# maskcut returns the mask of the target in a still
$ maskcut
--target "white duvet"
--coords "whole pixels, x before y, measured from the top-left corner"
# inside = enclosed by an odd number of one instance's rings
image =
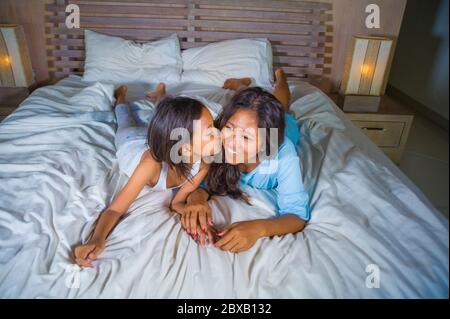
[[[346,120],[343,115],[322,93],[307,85],[295,87],[292,109],[298,119],[301,136],[300,155],[305,184],[311,196],[312,219],[303,232],[295,235],[261,239],[250,251],[237,255],[223,252],[212,247],[201,248],[181,229],[178,217],[166,208],[172,193],[154,193],[144,190],[125,218],[109,237],[106,249],[92,269],[82,269],[72,264],[72,247],[87,238],[97,218],[127,179],[119,173],[114,145],[115,121],[111,106],[112,87],[100,84],[85,85],[75,76],[36,91],[11,115],[0,124],[0,297],[7,298],[333,298],[448,298],[448,221],[437,212],[417,188],[361,133]],[[216,224],[223,227],[234,221],[274,217],[273,193],[245,189],[252,197],[253,207],[226,197],[212,199],[211,203]],[[171,94],[199,95],[224,104],[232,93],[221,89],[184,83],[168,89]],[[134,87],[130,91],[132,98],[141,98],[149,87]],[[146,104],[142,103],[144,116]]]

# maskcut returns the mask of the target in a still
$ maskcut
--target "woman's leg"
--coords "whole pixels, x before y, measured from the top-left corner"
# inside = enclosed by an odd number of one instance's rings
[[[291,97],[286,75],[282,69],[277,69],[275,72],[275,79],[276,77],[274,92],[273,90],[273,95],[279,100],[282,105],[285,112],[289,112],[289,106]],[[230,89],[236,91],[235,95],[244,89],[246,89],[251,83],[251,78],[243,78],[237,79],[233,78],[226,80],[223,86],[224,89]]]
[[[276,81],[275,82],[275,87],[273,93],[274,96],[279,100],[283,107],[285,112],[288,112],[289,110],[291,96],[289,88],[287,81],[287,77],[282,69],[277,69],[275,72]]]
[[[150,92],[145,96],[149,99],[157,104],[164,98],[167,96],[165,83],[159,83],[156,88],[155,91],[151,92]]]
[[[247,88],[251,83],[251,78],[230,78],[225,81],[223,87],[225,89],[233,90],[237,92],[234,93],[237,94],[241,91]]]

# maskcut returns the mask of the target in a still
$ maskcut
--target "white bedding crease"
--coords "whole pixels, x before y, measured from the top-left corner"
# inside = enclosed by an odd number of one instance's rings
[[[351,125],[325,95],[307,84],[295,87],[292,108],[298,120],[301,137],[299,150],[305,185],[311,196],[312,218],[303,233],[259,240],[249,251],[236,255],[218,250],[213,247],[201,248],[182,230],[177,216],[166,208],[171,196],[171,192],[155,193],[144,190],[109,238],[106,249],[92,269],[82,269],[73,265],[72,248],[82,240],[86,240],[98,216],[126,181],[125,176],[119,173],[114,145],[115,121],[111,106],[113,87],[97,83],[85,84],[77,77],[70,77],[56,85],[38,89],[11,115],[0,124],[0,297],[5,298],[424,298],[448,298],[449,229],[448,222],[429,202],[424,196],[364,135]],[[223,227],[235,221],[274,217],[274,193],[245,189],[252,197],[253,206],[225,197],[215,198],[211,201],[215,223]],[[215,87],[184,83],[167,87],[171,94],[201,95],[221,104],[233,93]],[[129,89],[132,97],[139,98],[151,87],[137,86]],[[149,106],[142,101],[143,115]],[[379,289],[372,286],[378,279]]]

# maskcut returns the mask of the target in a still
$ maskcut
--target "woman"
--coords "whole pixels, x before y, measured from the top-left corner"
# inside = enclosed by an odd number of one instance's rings
[[[274,189],[277,194],[278,217],[271,219],[246,221],[233,224],[218,234],[220,238],[214,245],[222,250],[237,253],[247,250],[252,247],[259,238],[285,235],[302,231],[310,218],[310,214],[308,205],[309,197],[303,186],[299,160],[295,145],[299,139],[299,135],[295,120],[286,113],[289,109],[290,94],[285,74],[280,70],[276,71],[276,83],[273,95],[258,88],[247,88],[249,79],[235,79],[227,81],[225,87],[238,90],[238,92],[216,121],[216,128],[221,129],[225,164],[212,164],[205,181],[208,193],[201,189],[193,193],[188,200],[193,203],[206,205],[207,198],[211,195],[228,195],[238,199],[248,200],[245,194],[239,187],[246,185],[259,189]],[[278,138],[278,151],[272,159],[262,159],[261,153],[265,153]],[[266,132],[266,138],[257,133],[259,128]]]

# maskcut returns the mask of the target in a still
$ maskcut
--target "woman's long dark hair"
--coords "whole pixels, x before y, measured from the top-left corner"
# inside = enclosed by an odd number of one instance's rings
[[[167,97],[159,102],[157,106],[148,128],[147,142],[153,157],[159,162],[166,162],[170,167],[175,169],[177,173],[187,179],[193,178],[190,175],[192,164],[182,162],[178,163],[174,163],[171,158],[171,150],[183,137],[176,140],[171,139],[171,133],[176,129],[186,129],[191,139],[193,135],[193,128],[194,120],[200,120],[203,105],[195,99],[184,97]],[[190,142],[189,139],[184,142]]]
[[[243,109],[254,111],[257,117],[258,127],[266,130],[266,150],[270,149],[271,133],[270,128],[278,128],[278,144],[282,144],[284,139],[285,122],[284,121],[284,111],[282,106],[275,96],[258,87],[248,88],[235,95],[231,101],[215,121],[215,125],[219,130],[223,129],[228,121],[238,110]],[[213,163],[211,166],[205,181],[209,193],[213,195],[227,195],[236,199],[243,199],[248,202],[247,197],[240,189],[238,185],[240,178],[240,172],[237,165],[228,164],[222,159],[222,163]]]

